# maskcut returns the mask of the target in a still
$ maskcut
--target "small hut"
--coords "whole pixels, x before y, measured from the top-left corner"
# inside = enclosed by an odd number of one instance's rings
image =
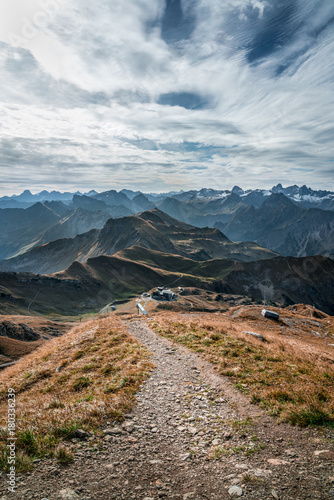
[[[277,320],[279,320],[279,314],[275,312],[265,309],[262,310],[262,315],[266,318]]]

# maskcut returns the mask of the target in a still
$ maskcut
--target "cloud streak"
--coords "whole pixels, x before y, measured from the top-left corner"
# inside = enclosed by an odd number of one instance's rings
[[[93,4],[87,0],[46,0],[15,3],[4,0],[0,7],[0,69],[2,76],[0,95],[1,130],[0,179],[2,194],[9,194],[24,187],[77,189],[140,188],[148,191],[209,186],[225,189],[237,184],[246,187],[268,187],[278,182],[305,184],[324,189],[332,178],[334,105],[334,64],[332,56],[334,47],[334,4],[329,0],[310,1],[292,0],[210,0],[113,0],[98,0]],[[43,23],[35,24],[49,8]]]

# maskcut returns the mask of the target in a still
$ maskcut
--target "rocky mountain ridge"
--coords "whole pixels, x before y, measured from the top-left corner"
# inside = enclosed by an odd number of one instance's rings
[[[100,230],[95,229],[78,235],[74,238],[60,239],[51,242],[31,249],[22,255],[0,262],[0,271],[30,272],[48,274],[65,270],[75,261],[83,263],[90,258],[106,255],[112,255],[121,250],[136,245],[153,250],[162,251],[188,257],[201,261],[219,258],[226,258],[240,260],[253,260],[273,258],[276,254],[253,243],[232,243],[220,230],[213,228],[197,228],[178,221],[156,209],[139,214],[117,219],[109,219]]]
[[[26,209],[0,209],[0,259],[10,258],[24,253],[36,246],[48,243],[55,240],[63,238],[73,238],[79,234],[86,232],[94,228],[100,229],[110,217],[110,213],[99,211],[92,211],[81,208],[76,208],[70,210],[60,202],[49,202],[41,203],[39,202]]]
[[[121,205],[128,206],[129,202],[133,201],[142,203],[144,201],[147,205],[147,201],[155,205],[167,198],[173,198],[182,202],[191,200],[210,199],[221,199],[230,195],[235,194],[243,199],[246,204],[251,204],[257,208],[262,204],[266,197],[273,193],[281,193],[298,204],[307,208],[311,207],[320,208],[326,210],[334,210],[334,191],[324,190],[315,190],[305,185],[300,187],[295,185],[284,188],[280,183],[270,189],[249,189],[245,190],[236,185],[230,190],[220,190],[204,188],[200,190],[193,190],[176,192],[158,193],[145,193],[124,189],[118,192],[115,190],[109,190],[98,194],[94,189],[84,194],[78,191],[74,193],[54,191],[49,192],[45,190],[36,194],[32,194],[29,189],[18,195],[6,196],[0,197],[0,208],[20,208],[21,203],[26,205],[21,208],[25,208],[38,202],[53,201],[61,201],[69,205],[74,198],[83,197],[103,201],[108,205]],[[140,211],[153,208],[153,206],[144,207],[141,205]]]
[[[221,191],[210,189],[193,190],[176,193],[152,194],[145,195],[139,191],[123,190],[119,192],[112,190],[101,193],[90,192],[85,195],[77,193],[69,200],[57,200],[39,202],[26,208],[13,208],[1,209],[11,198],[7,197],[0,199],[0,223],[3,229],[0,238],[0,259],[7,259],[26,252],[39,245],[66,238],[73,238],[92,229],[101,229],[109,218],[123,218],[157,208],[178,220],[199,228],[218,228],[231,240],[244,242],[253,241],[283,255],[299,256],[320,255],[333,257],[333,229],[334,225],[333,192],[321,190],[316,191],[306,187],[291,186],[285,189],[279,184],[270,190],[244,190],[237,186],[230,190]],[[43,192],[37,195],[26,192],[14,199],[15,203],[22,203],[16,200],[35,200],[39,197],[60,198],[60,194]]]
[[[237,212],[229,222],[216,222],[215,226],[226,233],[231,240],[238,241],[244,239],[249,239],[269,248],[285,256],[291,255],[295,256],[322,255],[334,257],[334,212],[313,208],[305,209],[295,204],[283,194],[279,193],[270,195],[263,204],[257,209],[252,206],[245,207]]]

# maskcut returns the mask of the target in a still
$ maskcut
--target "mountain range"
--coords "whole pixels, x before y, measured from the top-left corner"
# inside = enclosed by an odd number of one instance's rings
[[[234,186],[231,190],[219,190],[204,188],[200,190],[193,190],[176,192],[158,193],[145,193],[124,189],[118,192],[114,190],[97,193],[94,189],[84,194],[78,191],[74,193],[54,191],[49,192],[45,190],[33,195],[30,190],[26,190],[19,195],[6,196],[0,197],[0,208],[25,208],[39,202],[43,203],[46,201],[61,201],[64,203],[69,204],[73,201],[73,197],[85,197],[103,201],[108,205],[121,205],[128,206],[131,201],[139,202],[144,196],[147,200],[155,205],[167,198],[173,198],[181,202],[210,199],[223,199],[232,194],[241,197],[245,204],[258,208],[270,194],[282,193],[294,202],[305,208],[320,208],[324,210],[334,210],[334,192],[326,190],[314,190],[304,185],[300,187],[295,185],[284,188],[281,183],[268,190],[260,189],[251,190],[253,189],[244,190],[238,186]],[[149,209],[154,207],[147,206],[140,209]],[[11,203],[13,206],[4,206]]]
[[[306,303],[334,315],[334,226],[333,193],[328,191],[313,191],[308,188],[293,186],[286,188],[279,185],[268,191],[260,190],[244,191],[237,186],[230,191],[206,190],[159,194],[145,194],[130,190],[81,193],[40,193],[34,196],[28,191],[4,201],[31,205],[24,208],[0,208],[0,311],[4,313],[27,312],[31,302],[39,313],[80,314],[88,310],[96,311],[116,298],[122,300],[159,285],[169,285],[177,281],[180,285],[210,290],[219,293],[247,296],[255,300],[268,299],[282,305],[288,305],[298,302]]]
[[[60,239],[29,249],[23,254],[0,262],[0,270],[6,271],[27,272],[50,274],[67,269],[75,261],[84,263],[90,258],[106,255],[113,255],[119,251],[135,245],[150,249],[159,251],[163,250],[171,254],[186,256],[199,261],[222,258],[245,261],[272,258],[278,254],[251,242],[233,243],[217,228],[198,228],[176,220],[158,209],[154,209],[139,214],[117,219],[109,219],[102,229],[94,229],[78,235],[73,238]]]
[[[102,228],[105,223],[110,217],[109,213],[98,211],[91,211],[80,208],[76,208],[70,210],[60,202],[46,202],[43,204],[39,202],[26,209],[4,209],[0,210],[0,259],[5,259],[19,255],[38,245],[44,244],[60,238],[72,238],[79,234],[94,228]]]
[[[236,212],[231,220],[225,223],[217,221],[214,225],[235,241],[250,239],[279,253],[286,256],[290,255],[297,256],[322,255],[334,257],[334,212],[317,208],[305,209],[295,204],[284,195],[280,193],[270,195],[258,209],[253,206],[247,206]]]
[[[98,193],[93,190],[85,194],[79,193],[42,192],[35,195],[27,190],[20,195],[0,198],[0,225],[4,229],[0,236],[0,259],[8,259],[23,253],[36,246],[60,239],[73,238],[92,229],[101,229],[109,218],[122,218],[157,208],[178,220],[197,227],[219,228],[229,239],[236,241],[253,241],[283,255],[300,256],[318,255],[333,257],[334,198],[334,192],[295,186],[284,188],[279,184],[268,190],[244,190],[237,186],[230,190],[203,189],[177,192],[144,194],[139,191],[123,190],[118,192],[114,190]]]

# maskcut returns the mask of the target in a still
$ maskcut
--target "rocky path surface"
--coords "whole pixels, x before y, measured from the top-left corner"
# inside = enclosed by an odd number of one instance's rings
[[[138,404],[122,425],[113,427],[106,423],[102,447],[93,450],[93,438],[83,441],[77,439],[75,461],[65,468],[48,459],[38,463],[33,473],[22,477],[15,497],[19,499],[70,500],[115,499],[156,500],[160,498],[190,500],[241,498],[263,500],[334,499],[334,473],[331,437],[328,433],[320,439],[314,431],[299,430],[286,425],[280,425],[253,406],[223,378],[216,375],[211,366],[196,355],[156,335],[144,320],[125,323],[130,333],[150,349],[156,369],[137,395]],[[13,497],[4,493],[1,499]]]

